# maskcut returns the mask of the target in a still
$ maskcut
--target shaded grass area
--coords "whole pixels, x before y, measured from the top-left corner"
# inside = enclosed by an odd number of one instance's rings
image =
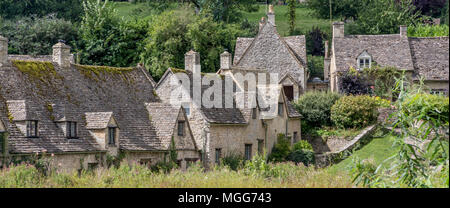
[[[395,154],[399,149],[393,146],[395,137],[391,135],[388,135],[381,138],[375,138],[369,143],[362,148],[356,151],[350,156],[344,160],[334,165],[329,167],[328,170],[330,173],[343,172],[348,172],[351,167],[353,159],[357,157],[360,159],[373,159],[376,164],[379,165],[383,163],[387,159]],[[389,161],[388,161],[382,165],[389,165]]]
[[[329,20],[323,19],[319,19],[315,17],[311,14],[311,10],[304,8],[300,7],[296,9],[296,27],[295,25],[296,30],[300,30],[302,34],[303,34],[310,30],[314,26],[319,27],[322,31],[326,31],[327,33],[331,33],[331,25]],[[275,5],[274,8],[276,16],[275,15],[275,20],[279,34],[283,36],[288,36],[289,26],[287,14],[288,10],[288,7],[283,5]],[[266,5],[261,5],[258,11],[249,13],[244,11],[244,18],[247,18],[251,22],[258,22],[262,17],[266,15]]]

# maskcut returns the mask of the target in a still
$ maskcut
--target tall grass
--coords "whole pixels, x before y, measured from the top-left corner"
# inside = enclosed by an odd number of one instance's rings
[[[292,188],[297,187],[302,188],[353,187],[351,180],[345,172],[331,174],[323,169],[315,169],[311,167],[289,163],[268,164],[264,162],[263,169],[246,166],[245,168],[234,171],[227,167],[219,167],[209,171],[204,171],[199,164],[193,165],[186,171],[174,170],[167,174],[160,172],[153,172],[146,167],[137,165],[133,166],[124,165],[117,168],[103,169],[99,169],[92,171],[84,171],[80,174],[75,172],[71,173],[52,173],[47,176],[40,174],[38,170],[32,166],[28,165],[20,165],[11,167],[0,171],[0,188],[32,188],[36,187],[53,188],[84,188],[88,187],[99,188],[126,188],[130,187],[145,188],[250,188]]]

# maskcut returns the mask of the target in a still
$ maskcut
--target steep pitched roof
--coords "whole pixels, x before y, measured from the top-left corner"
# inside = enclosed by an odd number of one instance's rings
[[[449,37],[438,37],[434,38],[409,38],[412,56],[416,78],[420,76],[424,77],[426,81],[427,80],[449,80]]]
[[[410,51],[408,39],[400,36],[399,34],[395,34],[391,35],[354,35],[346,36],[343,38],[333,38],[334,50],[337,71],[343,71],[347,70],[351,67],[356,68],[357,64],[357,58],[361,53],[365,51],[372,56],[374,62],[382,66],[392,66],[404,70],[413,70],[412,56]]]
[[[103,129],[107,128],[110,121],[112,117],[113,112],[88,112],[90,113],[85,113],[86,123],[86,129]]]
[[[147,103],[146,106],[148,112],[150,116],[152,125],[154,126],[158,136],[161,140],[161,144],[167,149],[169,148],[174,131],[174,130],[181,108],[175,108],[169,104],[161,103]]]
[[[276,27],[269,22],[268,22],[263,25],[258,34],[255,38],[238,38],[237,41],[235,50],[234,65],[241,67],[262,68],[266,69],[272,73],[279,73],[281,78],[288,73],[297,78],[301,82],[302,74],[306,72],[307,65],[305,36],[301,36],[281,37],[276,30]],[[300,70],[304,68],[304,72]]]
[[[164,149],[148,116],[146,107],[143,103],[158,102],[158,98],[153,95],[153,87],[151,83],[144,75],[142,71],[135,68],[120,68],[73,65],[69,68],[61,68],[56,64],[49,62],[23,61],[11,61],[0,68],[0,118],[8,127],[8,148],[11,153],[30,153],[38,151],[44,151],[56,153],[69,152],[103,151],[89,131],[90,126],[89,122],[98,119],[91,119],[84,113],[95,112],[112,112],[120,129],[120,148],[124,150],[160,150]],[[39,138],[27,138],[19,129],[16,122],[11,119],[11,112],[6,103],[12,100],[26,100],[26,112],[32,112],[39,122]],[[65,117],[78,123],[78,133],[79,139],[67,139],[62,131],[55,123],[56,119],[60,119]],[[103,116],[99,120],[100,126],[104,127]]]

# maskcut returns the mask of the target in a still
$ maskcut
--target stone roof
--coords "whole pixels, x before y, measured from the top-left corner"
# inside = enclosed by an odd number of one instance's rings
[[[108,116],[112,115],[120,128],[120,149],[134,151],[164,150],[153,126],[150,121],[145,103],[158,102],[158,98],[154,96],[153,86],[143,71],[136,68],[121,68],[72,65],[68,68],[61,68],[56,63],[31,61],[23,62],[13,62],[10,58],[9,62],[0,67],[0,118],[8,128],[8,148],[11,153],[30,153],[44,151],[51,153],[74,152],[103,151],[87,128],[99,128],[104,127]],[[19,128],[17,119],[38,119],[39,127],[39,138],[27,138]],[[62,131],[54,122],[68,119],[78,123],[78,133],[79,139],[67,139]],[[109,112],[107,113],[94,113],[96,112]]]
[[[438,37],[434,38],[409,38],[413,60],[416,78],[420,76],[424,77],[426,81],[427,80],[449,80],[449,37]]]
[[[276,30],[276,26],[269,22],[264,23],[264,24],[255,38],[238,38],[236,44],[235,50],[234,65],[239,67],[248,68],[260,68],[265,69],[270,73],[278,73],[280,78],[289,73],[292,77],[296,78],[299,83],[303,83],[303,77],[307,72],[307,61],[305,36],[301,36],[281,37]]]
[[[88,112],[90,113],[85,113],[86,125],[86,129],[104,129],[108,127],[108,123],[109,123],[112,117],[113,112]]]
[[[153,125],[157,133],[158,137],[161,141],[161,144],[166,148],[170,148],[171,141],[179,114],[182,108],[176,108],[169,104],[163,103],[147,103],[146,106],[150,116],[152,125]]]
[[[391,35],[354,35],[346,36],[343,38],[333,38],[334,49],[337,71],[344,71],[349,69],[350,67],[357,68],[357,57],[365,51],[372,56],[373,61],[382,66],[392,66],[404,70],[413,70],[413,66],[411,54],[409,47],[409,43],[407,38],[402,37],[398,34]]]
[[[288,117],[293,118],[300,118],[302,117],[300,113],[296,110],[292,102],[287,101],[287,99],[284,99],[288,102],[286,102],[287,106]]]

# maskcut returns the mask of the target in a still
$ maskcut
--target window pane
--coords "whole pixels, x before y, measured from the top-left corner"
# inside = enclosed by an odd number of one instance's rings
[[[178,136],[184,136],[184,122],[180,122],[182,121],[178,122]]]
[[[278,106],[278,113],[281,117],[283,114],[283,110],[284,112],[283,107],[283,103],[279,103]]]
[[[258,109],[254,108],[252,110],[252,119],[256,119],[257,115],[256,117],[257,111],[257,110]]]

